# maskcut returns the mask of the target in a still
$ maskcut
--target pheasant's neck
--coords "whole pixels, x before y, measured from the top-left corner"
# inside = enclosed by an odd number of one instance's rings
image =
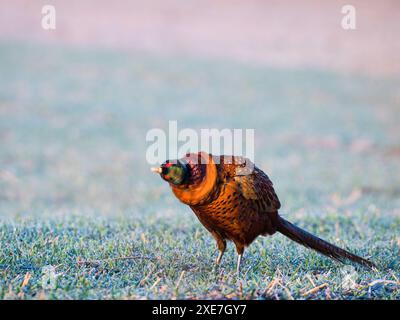
[[[182,202],[188,205],[194,206],[203,204],[210,200],[209,198],[214,194],[215,189],[217,186],[217,169],[215,164],[212,158],[208,158],[208,163],[206,164],[197,164],[189,158],[190,159],[186,159],[189,168],[190,176],[188,183],[184,185],[178,186],[171,185],[172,190],[176,197]],[[202,157],[208,157],[208,154],[202,154]],[[205,163],[205,161],[200,162]]]
[[[206,177],[207,171],[206,165],[196,164],[188,162],[188,167],[190,174],[190,176],[187,184],[191,186],[198,186],[203,182]]]

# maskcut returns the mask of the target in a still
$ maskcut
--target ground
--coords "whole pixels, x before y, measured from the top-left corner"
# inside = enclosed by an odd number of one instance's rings
[[[399,78],[395,76],[358,76],[311,68],[253,66],[217,58],[194,58],[116,51],[111,49],[73,48],[53,44],[41,45],[16,42],[0,42],[0,198],[0,299],[77,298],[81,299],[202,298],[290,299],[400,299],[400,293],[400,179]],[[236,256],[231,244],[219,268],[213,266],[217,252],[214,241],[196,219],[192,212],[173,197],[167,185],[150,172],[145,158],[147,130],[156,127],[167,129],[169,120],[178,120],[178,128],[254,128],[256,139],[256,164],[271,177],[282,204],[281,214],[290,221],[330,241],[376,262],[380,267],[379,271],[345,267],[298,245],[280,235],[258,239],[246,250],[240,280],[235,275]],[[44,283],[44,277],[55,274],[49,286]]]

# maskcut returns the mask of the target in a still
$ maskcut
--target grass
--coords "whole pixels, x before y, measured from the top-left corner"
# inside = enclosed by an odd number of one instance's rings
[[[255,67],[231,62],[180,57],[161,57],[101,50],[75,49],[2,42],[0,46],[0,286],[0,299],[139,299],[143,298],[348,299],[400,299],[400,217],[399,104],[398,79],[336,74],[322,70],[301,70]],[[257,239],[246,251],[240,282],[235,274],[236,255],[231,244],[219,269],[212,266],[217,253],[213,240],[187,208],[177,202],[166,185],[150,172],[145,158],[147,130],[155,127],[168,128],[168,120],[177,120],[179,128],[255,128],[256,138],[256,163],[272,177],[282,204],[282,213],[287,219],[324,238],[376,262],[382,269],[376,272],[343,266],[287,240],[281,235]],[[43,270],[53,270],[57,280],[47,287],[42,278],[48,274]]]
[[[189,218],[164,221],[150,216],[148,221],[135,222],[125,217],[111,219],[85,218],[50,219],[44,222],[32,219],[19,219],[0,228],[2,243],[0,274],[0,296],[5,299],[24,298],[77,299],[205,298],[286,299],[400,299],[399,266],[399,239],[396,235],[400,224],[399,217],[386,217],[374,212],[368,220],[360,214],[338,219],[337,213],[323,217],[305,217],[299,222],[313,232],[324,235],[329,239],[377,262],[383,270],[375,272],[356,267],[343,266],[295,244],[280,235],[269,238],[259,238],[246,252],[240,280],[236,278],[235,269],[236,256],[231,245],[219,269],[213,265],[217,253],[214,244],[209,235]],[[54,287],[43,289],[44,266],[54,266],[57,277]],[[346,277],[350,277],[350,285],[346,288]]]

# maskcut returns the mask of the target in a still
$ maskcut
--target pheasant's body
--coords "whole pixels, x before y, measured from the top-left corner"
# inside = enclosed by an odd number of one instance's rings
[[[280,207],[280,203],[276,195],[271,182],[267,176],[262,171],[255,167],[253,174],[240,176],[236,175],[236,167],[242,167],[250,163],[241,163],[242,158],[233,157],[233,164],[226,164],[223,157],[216,159],[214,157],[214,162],[220,158],[220,163],[216,164],[217,172],[217,178],[215,182],[216,187],[208,201],[203,204],[195,204],[190,206],[200,221],[214,236],[218,241],[227,239],[233,241],[237,248],[240,254],[244,247],[249,245],[259,235],[273,234],[276,232],[277,220],[277,211]]]
[[[278,231],[284,234],[293,240],[338,260],[349,259],[365,265],[373,266],[372,263],[324,241],[291,224],[277,214],[280,207],[280,202],[274,190],[273,185],[268,176],[247,159],[241,157],[223,156],[214,156],[204,153],[190,154],[179,161],[177,166],[168,161],[158,171],[165,180],[169,181],[173,192],[180,201],[190,206],[200,221],[216,240],[220,254],[217,260],[218,264],[226,248],[226,239],[234,242],[240,259],[245,247],[249,245],[260,235],[271,235]],[[175,178],[176,172],[171,172],[170,168],[178,166],[185,168],[180,174],[185,177],[171,183],[171,178]]]

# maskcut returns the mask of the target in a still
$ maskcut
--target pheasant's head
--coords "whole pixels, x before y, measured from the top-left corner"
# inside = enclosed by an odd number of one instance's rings
[[[178,160],[174,162],[167,161],[162,164],[159,168],[152,168],[152,171],[160,174],[161,178],[170,183],[177,186],[183,184],[188,181],[189,176],[189,172],[188,168],[186,164]]]
[[[173,192],[178,199],[184,203],[190,205],[194,205],[202,203],[207,199],[209,194],[213,191],[216,185],[217,171],[216,166],[212,158],[212,156],[204,152],[197,153],[187,154],[183,159],[172,161],[167,161],[157,168],[152,168],[152,171],[159,174],[165,181],[169,182]]]

